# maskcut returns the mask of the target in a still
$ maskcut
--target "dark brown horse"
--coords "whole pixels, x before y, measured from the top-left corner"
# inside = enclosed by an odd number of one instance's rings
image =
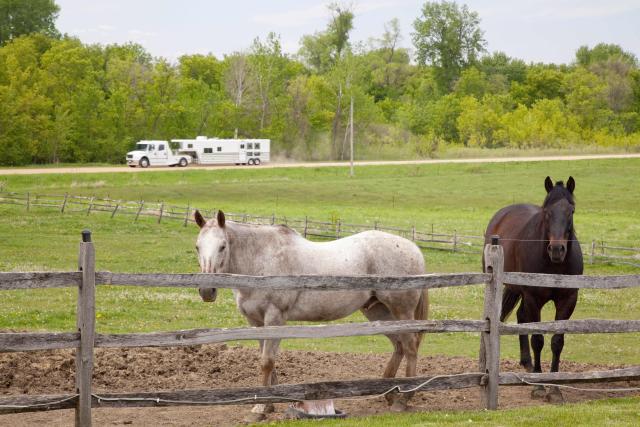
[[[583,262],[581,249],[573,228],[573,216],[575,209],[574,197],[575,181],[571,176],[565,186],[561,180],[554,185],[548,176],[544,183],[547,194],[542,207],[526,204],[518,204],[505,207],[496,213],[489,223],[485,235],[485,244],[489,243],[492,235],[498,235],[504,250],[504,270],[508,272],[519,272],[576,275],[583,274]],[[502,303],[501,322],[506,319],[520,300],[521,302],[517,312],[517,323],[539,322],[541,317],[541,309],[548,301],[553,301],[556,309],[555,320],[568,320],[576,307],[578,289],[567,289],[520,286],[505,284]],[[532,335],[531,344],[534,354],[534,364],[531,360],[528,335],[519,335],[521,356],[520,363],[528,372],[541,372],[540,355],[545,342],[542,334]],[[554,334],[551,341],[552,359],[551,372],[558,372],[560,357],[564,344],[564,334]],[[557,387],[553,387],[545,394],[544,386],[536,386],[532,392],[532,397],[545,397],[549,401],[557,402],[562,400],[562,395]]]

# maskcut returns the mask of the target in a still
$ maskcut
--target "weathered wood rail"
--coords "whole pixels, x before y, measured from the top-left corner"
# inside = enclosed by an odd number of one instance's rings
[[[640,275],[587,277],[504,272],[502,248],[497,240],[486,246],[487,273],[430,274],[415,276],[247,276],[227,274],[148,274],[95,272],[95,251],[89,233],[84,232],[79,255],[79,272],[0,272],[0,290],[72,287],[78,288],[77,331],[57,333],[0,333],[0,352],[34,351],[51,349],[76,348],[76,394],[8,396],[0,399],[0,414],[70,408],[76,408],[76,425],[91,426],[91,407],[99,407],[252,404],[258,402],[283,402],[378,395],[396,387],[402,390],[418,387],[422,390],[434,390],[481,387],[484,406],[492,410],[498,407],[498,387],[506,385],[523,385],[534,382],[559,383],[623,381],[640,379],[640,366],[607,371],[580,373],[563,372],[559,373],[531,374],[499,371],[500,335],[543,333],[617,333],[640,332],[640,320],[612,320],[590,319],[518,324],[506,324],[499,321],[500,299],[503,283],[564,288],[617,289],[640,286]],[[320,338],[401,333],[416,333],[474,332],[481,335],[481,354],[478,372],[428,377],[324,382],[247,388],[158,392],[94,394],[91,387],[94,348],[107,347],[187,346],[238,340]],[[485,283],[484,320],[381,321],[377,322],[288,326],[254,328],[202,329],[130,334],[96,334],[95,329],[95,287],[109,285],[146,286],[193,288],[197,287],[325,290],[384,289],[426,289],[471,285]]]

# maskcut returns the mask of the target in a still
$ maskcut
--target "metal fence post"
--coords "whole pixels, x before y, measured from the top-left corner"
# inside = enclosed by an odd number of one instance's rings
[[[480,371],[486,374],[481,384],[481,398],[486,409],[497,409],[498,405],[499,372],[500,358],[500,316],[503,287],[504,255],[503,248],[499,244],[499,237],[494,235],[491,239],[491,245],[486,245],[484,250],[485,272],[492,274],[492,278],[485,286],[483,320],[489,321],[489,331],[481,333],[479,365]]]
[[[79,267],[82,273],[82,281],[78,290],[77,317],[77,326],[80,337],[80,343],[76,353],[75,363],[76,367],[76,392],[79,396],[75,410],[75,425],[83,427],[91,426],[91,414],[93,355],[93,351],[95,336],[95,250],[91,238],[90,230],[83,230],[82,235],[82,241],[79,254]]]

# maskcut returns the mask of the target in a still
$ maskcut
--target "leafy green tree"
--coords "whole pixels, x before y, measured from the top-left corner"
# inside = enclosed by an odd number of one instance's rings
[[[326,30],[312,35],[305,35],[301,40],[301,46],[299,55],[305,64],[310,68],[317,72],[324,73],[330,70],[341,58],[349,46],[349,35],[353,27],[353,21],[354,15],[350,7],[341,5],[337,3],[333,3],[328,6],[331,13],[331,18]]]
[[[57,19],[60,8],[53,0],[0,0],[0,45],[3,45],[12,40],[22,35],[38,32],[51,36],[58,37],[59,33],[55,26],[55,20]]]
[[[616,44],[611,44],[601,43],[591,48],[582,45],[576,52],[576,64],[586,67],[598,62],[605,62],[611,59],[617,59],[619,60],[635,66],[638,62],[637,58],[633,53],[622,50],[622,47]]]
[[[483,31],[479,28],[480,20],[478,14],[472,11],[465,5],[460,6],[452,1],[443,1],[439,2],[426,2],[422,9],[422,15],[415,20],[413,25],[415,30],[412,34],[413,44],[416,50],[416,59],[419,65],[432,65],[436,70],[438,82],[444,90],[450,89],[464,68],[475,63],[480,55],[485,49],[486,42],[483,37]]]

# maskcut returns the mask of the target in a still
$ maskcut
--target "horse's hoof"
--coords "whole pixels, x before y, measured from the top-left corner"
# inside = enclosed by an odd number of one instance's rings
[[[551,391],[545,395],[545,401],[549,403],[556,404],[563,404],[564,402],[564,398],[562,394],[559,390],[554,390],[556,391]]]
[[[269,403],[265,404],[255,404],[251,411],[252,413],[261,414],[266,414],[275,412],[275,408],[273,404]]]
[[[545,388],[542,386],[534,386],[534,388],[531,392],[531,398],[534,399],[545,399],[547,395]]]
[[[257,413],[251,412],[244,417],[243,421],[248,424],[252,424],[261,422],[266,420],[267,416],[265,413]]]

